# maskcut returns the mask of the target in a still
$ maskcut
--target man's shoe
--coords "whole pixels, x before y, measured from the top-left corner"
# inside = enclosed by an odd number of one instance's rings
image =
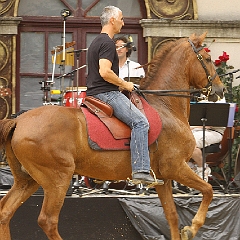
[[[132,180],[133,184],[145,184],[149,185],[152,184],[156,185],[160,185],[164,184],[164,181],[163,180],[155,179],[148,173],[142,172],[137,172],[139,173],[134,173],[132,176]]]

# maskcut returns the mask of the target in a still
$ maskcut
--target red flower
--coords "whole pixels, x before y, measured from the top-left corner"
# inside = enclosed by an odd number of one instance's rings
[[[210,52],[210,49],[206,47],[203,49],[207,52]]]
[[[239,107],[237,103],[235,110],[236,113],[240,112],[239,111]]]
[[[217,59],[217,61],[216,59],[214,63],[215,65],[216,66],[220,66],[222,61]]]
[[[229,59],[229,55],[227,55],[226,51],[225,53],[224,51],[222,56],[219,56],[219,59],[224,62],[228,61]]]

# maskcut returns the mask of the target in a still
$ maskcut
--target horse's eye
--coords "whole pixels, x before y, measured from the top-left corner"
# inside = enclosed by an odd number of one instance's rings
[[[208,62],[211,62],[211,60],[212,62],[211,57],[210,57],[206,58],[207,63]]]

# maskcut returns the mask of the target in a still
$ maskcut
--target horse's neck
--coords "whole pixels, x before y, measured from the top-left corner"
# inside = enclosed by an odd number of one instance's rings
[[[176,116],[180,116],[185,119],[188,119],[189,115],[189,106],[190,104],[189,99],[188,99],[184,97],[175,97],[169,96],[168,99],[166,97],[162,98],[162,105],[165,106],[166,109],[170,109],[169,110],[172,114]]]
[[[189,68],[191,65],[191,59],[188,58],[188,54],[185,54],[183,50],[185,48],[178,45],[176,45],[167,55],[163,56],[164,60],[160,61],[160,66],[159,64],[158,70],[155,75],[155,80],[148,83],[147,89],[156,90],[190,90],[190,84]],[[183,120],[187,121],[189,116],[190,103],[190,99],[188,97],[164,96],[155,96],[155,101],[157,101],[156,105],[160,112],[164,107],[165,112],[169,111],[168,112],[175,116],[178,116],[184,119]],[[188,95],[188,93],[184,92],[171,92],[171,94]]]
[[[186,97],[174,96],[155,96],[150,100],[152,104],[156,105],[160,112],[163,108],[167,111],[174,115],[179,115],[184,118],[188,120],[190,105],[190,98],[187,97],[188,93],[184,92],[170,92],[169,95],[171,94],[182,95],[186,95]],[[148,87],[148,89],[155,90],[189,90],[190,88],[188,81],[188,80],[184,74],[178,74],[174,73],[166,72],[162,71],[159,75],[160,80],[158,84],[156,83],[150,84],[152,85]],[[180,73],[180,68],[179,70],[178,68],[179,72]]]

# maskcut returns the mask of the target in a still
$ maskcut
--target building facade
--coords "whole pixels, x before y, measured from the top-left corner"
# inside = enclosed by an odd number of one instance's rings
[[[206,46],[210,46],[212,58],[217,59],[225,50],[230,56],[229,63],[237,69],[240,46],[240,13],[240,3],[236,0],[232,0],[230,6],[228,1],[220,0],[113,0],[41,0],[37,1],[27,0],[0,0],[0,87],[2,94],[0,98],[0,119],[9,118],[18,111],[31,109],[42,105],[47,101],[56,101],[57,105],[62,95],[51,95],[49,88],[63,91],[70,86],[85,86],[85,80],[88,69],[86,65],[86,50],[91,42],[101,29],[99,17],[104,6],[114,5],[123,10],[125,25],[120,33],[127,36],[132,35],[137,51],[133,53],[132,59],[143,64],[150,60],[162,43],[175,38],[188,37],[193,33],[201,34],[207,30]],[[61,51],[57,52],[64,42],[67,46],[66,51],[83,50],[73,56],[73,64],[68,64],[66,58],[64,64],[54,61],[55,52],[61,55]],[[61,79],[63,73],[69,73],[78,68],[79,70]],[[64,14],[69,10],[69,17]],[[238,84],[236,79],[235,84]]]

